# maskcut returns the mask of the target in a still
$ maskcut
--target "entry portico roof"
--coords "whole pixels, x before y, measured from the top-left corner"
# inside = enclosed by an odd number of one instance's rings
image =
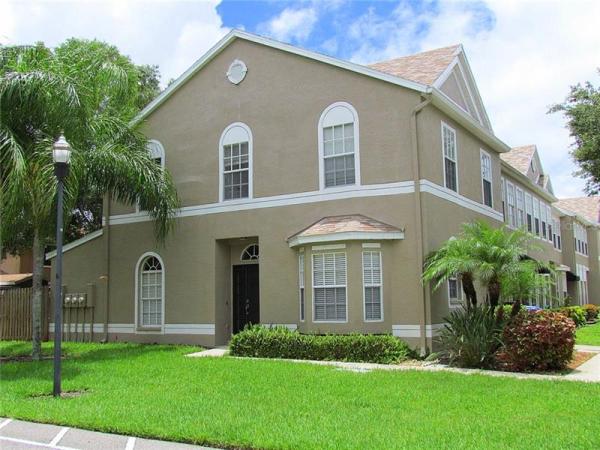
[[[305,244],[341,241],[360,240],[393,240],[404,239],[404,230],[369,217],[359,214],[345,215],[325,217],[316,222],[292,236],[288,239],[289,247],[294,247]]]

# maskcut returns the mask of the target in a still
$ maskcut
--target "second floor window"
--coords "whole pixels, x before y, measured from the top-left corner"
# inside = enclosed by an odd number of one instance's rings
[[[340,186],[360,184],[359,176],[358,133],[358,119],[357,114],[353,107],[346,103],[341,102],[328,106],[321,116],[319,124],[319,143],[321,179],[320,184],[321,188],[327,188]]]
[[[525,197],[526,221],[526,223],[527,231],[531,233],[533,230],[533,207],[532,196],[526,192]]]
[[[457,155],[456,134],[454,130],[444,123],[442,123],[442,139],[444,163],[444,175],[445,187],[458,193],[457,170]]]
[[[493,205],[492,184],[492,163],[490,155],[488,153],[481,151],[481,167],[482,185],[483,203],[491,208]]]
[[[248,198],[252,198],[252,138],[250,130],[245,124],[239,123],[234,123],[226,128],[221,137],[220,146],[220,166],[221,170],[220,181],[220,200],[223,201]]]

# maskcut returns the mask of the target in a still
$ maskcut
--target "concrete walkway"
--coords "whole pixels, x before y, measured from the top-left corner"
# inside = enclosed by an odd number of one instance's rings
[[[0,450],[38,450],[43,448],[61,450],[191,450],[195,449],[214,450],[210,448],[165,441],[153,440],[120,435],[96,432],[74,428],[9,419],[0,418]]]
[[[586,352],[599,353],[600,353],[600,346],[582,345],[575,345],[575,350]]]
[[[228,347],[224,346],[225,347],[218,347],[206,350],[185,355],[185,356],[190,357],[219,357],[227,355],[229,351],[228,352]]]

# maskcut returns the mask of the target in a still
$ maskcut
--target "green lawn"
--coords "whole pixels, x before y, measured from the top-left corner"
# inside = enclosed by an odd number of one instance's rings
[[[195,348],[175,346],[144,346],[129,344],[67,344],[63,376],[65,390],[87,390],[84,396],[60,400],[36,396],[51,392],[52,362],[10,362],[0,366],[0,415],[98,430],[220,446],[237,447],[305,449],[461,448],[516,449],[600,448],[600,436],[597,432],[600,403],[600,385],[561,381],[520,380],[502,377],[409,371],[356,373],[329,367],[277,361],[224,358],[186,358],[182,356]],[[22,343],[0,343],[1,354],[17,354],[30,348]]]
[[[600,346],[600,322],[593,325],[588,325],[581,328],[577,330],[576,343],[582,345],[591,345]]]

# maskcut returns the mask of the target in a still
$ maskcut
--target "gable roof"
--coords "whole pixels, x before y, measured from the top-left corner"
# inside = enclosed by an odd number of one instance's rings
[[[431,86],[439,79],[461,50],[461,44],[441,48],[379,62],[367,66],[376,70],[419,83]]]
[[[436,86],[430,86],[395,75],[376,70],[370,67],[331,57],[320,53],[307,50],[240,30],[234,29],[219,41],[153,100],[131,121],[134,126],[146,118],[225,48],[237,39],[241,39],[304,57],[389,83],[416,91],[431,97],[432,104],[455,120],[496,151],[500,153],[508,151],[509,147],[494,135],[490,127],[483,125],[473,117],[462,109]],[[458,46],[461,50],[463,46]]]
[[[558,200],[555,205],[562,209],[570,211],[577,214],[590,221],[597,224],[600,223],[600,196],[593,196],[589,197],[582,197],[562,199]]]
[[[325,217],[316,222],[287,239],[290,247],[301,245],[320,242],[326,242],[356,240],[373,240],[404,239],[404,231],[399,228],[360,214],[355,214],[351,215],[345,215]]]
[[[536,145],[526,145],[524,146],[514,147],[508,152],[500,155],[501,159],[525,175],[527,175],[532,158],[536,151]]]

